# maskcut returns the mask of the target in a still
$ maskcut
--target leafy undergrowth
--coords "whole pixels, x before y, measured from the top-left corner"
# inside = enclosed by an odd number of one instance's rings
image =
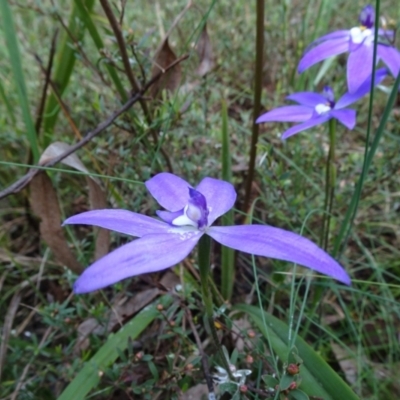
[[[179,0],[165,2],[117,2],[111,7],[120,22],[133,75],[141,85],[184,53],[190,55],[145,94],[145,107],[138,103],[77,152],[72,162],[58,165],[37,176],[24,190],[0,200],[0,324],[3,328],[0,347],[0,395],[2,399],[57,399],[72,381],[91,399],[199,399],[207,395],[201,358],[202,350],[208,355],[209,372],[215,374],[220,361],[207,332],[195,254],[171,270],[136,277],[88,295],[74,295],[71,289],[79,271],[99,256],[131,240],[114,232],[109,236],[86,226],[59,227],[65,218],[91,208],[123,208],[153,216],[157,207],[142,184],[155,173],[170,170],[195,185],[205,176],[221,178],[221,132],[223,128],[223,101],[227,104],[232,181],[238,193],[234,217],[237,224],[253,221],[299,232],[318,243],[324,202],[325,162],[328,150],[327,126],[317,126],[282,143],[282,123],[261,125],[256,170],[251,196],[251,209],[242,211],[251,138],[256,16],[254,3],[222,1],[189,3]],[[344,379],[361,399],[395,399],[399,398],[400,262],[399,136],[400,102],[395,104],[364,184],[353,229],[337,255],[353,280],[350,288],[281,262],[236,253],[233,295],[229,302],[216,304],[215,327],[231,362],[238,370],[250,370],[245,398],[274,398],[275,394],[261,385],[263,376],[279,374],[285,366],[254,317],[246,313],[244,304],[259,306],[290,326]],[[70,15],[81,0],[74,5],[33,2],[10,3],[18,40],[29,105],[37,126],[40,155],[50,143],[74,143],[118,109],[132,90],[114,34],[101,4],[94,4],[90,19],[104,44],[99,51],[85,15],[75,27],[76,40],[65,44]],[[283,104],[285,96],[295,91],[319,90],[329,82],[339,94],[344,92],[345,57],[340,55],[321,80],[315,81],[320,65],[299,76],[296,72],[297,63],[307,43],[326,32],[353,25],[361,5],[341,2],[337,4],[266,1],[264,72],[262,106],[265,111]],[[7,30],[0,28],[0,130],[1,188],[6,188],[26,172],[35,159],[6,47]],[[357,104],[357,125],[353,132],[339,126],[336,151],[337,183],[328,252],[333,252],[334,243],[363,167],[369,102],[365,98]],[[58,28],[53,71],[47,94],[63,90],[62,105],[55,99],[56,108],[39,109],[45,80],[44,71],[51,53],[51,41]],[[373,102],[372,133],[378,126],[389,95],[378,89]],[[73,49],[70,75],[60,74],[62,81],[55,81],[63,47]],[[214,243],[212,260],[213,276],[218,290],[221,285],[221,247]],[[381,3],[381,11],[392,19],[400,18],[396,1]],[[63,398],[84,398],[78,392]]]

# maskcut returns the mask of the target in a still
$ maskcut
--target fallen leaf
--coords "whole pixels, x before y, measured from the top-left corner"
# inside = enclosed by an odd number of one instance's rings
[[[180,64],[177,64],[160,78],[152,87],[150,93],[153,98],[155,98],[164,90],[168,91],[173,92],[179,87],[181,79],[182,73]],[[161,71],[164,71],[165,68],[178,59],[175,54],[171,48],[167,37],[163,42],[154,59],[154,63],[151,74],[152,79],[156,75]]]
[[[69,247],[61,225],[61,214],[57,197],[51,181],[46,172],[40,172],[34,177],[30,183],[30,200],[33,211],[41,220],[40,225],[40,230],[41,236],[53,252],[55,256],[62,264],[66,266],[74,272],[79,274],[84,270]]]
[[[202,77],[204,76],[214,68],[215,64],[215,60],[213,52],[212,46],[207,30],[206,24],[205,23],[199,39],[196,47],[197,53],[199,57],[200,63],[196,71],[197,74]]]
[[[104,191],[101,187],[100,182],[95,178],[87,175],[86,179],[89,189],[89,200],[91,209],[103,209],[107,207],[106,195]],[[109,252],[110,234],[109,230],[97,228],[93,228],[96,234],[95,255],[96,260],[102,257]],[[65,152],[71,147],[67,144],[62,142],[54,142],[48,146],[40,157],[39,164],[42,165],[47,162]],[[88,175],[89,172],[77,155],[73,153],[60,162]]]

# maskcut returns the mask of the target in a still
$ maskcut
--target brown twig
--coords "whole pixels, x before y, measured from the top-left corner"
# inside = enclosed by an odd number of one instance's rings
[[[121,108],[117,110],[101,123],[94,129],[86,134],[80,141],[73,145],[66,151],[60,155],[45,163],[40,167],[49,167],[53,166],[79,149],[88,143],[97,135],[112,124],[116,118],[117,118],[126,111],[143,96],[143,95],[156,81],[160,79],[162,75],[171,69],[176,65],[185,60],[190,56],[184,55],[176,60],[167,67],[165,71],[161,71],[156,75],[139,91],[128,100]],[[41,170],[33,167],[29,172],[0,193],[0,199],[1,199],[13,193],[17,193],[27,186],[31,180]]]
[[[109,0],[100,0],[103,9],[105,14],[108,19],[115,36],[120,52],[125,71],[131,85],[133,92],[140,92],[141,88],[139,83],[136,79],[134,75],[129,61],[129,57],[127,53],[126,46],[118,21],[115,16],[108,1]],[[140,103],[147,120],[151,120],[149,111],[146,103],[140,98]]]
[[[130,64],[125,42],[123,35],[120,28],[120,25],[114,14],[108,1],[109,0],[100,0],[100,2],[106,15],[108,19],[115,36],[120,52],[125,71],[134,92],[141,92],[140,84],[137,80],[134,75]],[[144,99],[140,98],[139,101],[141,106],[147,122],[150,127],[152,122],[151,114]],[[160,145],[160,151],[164,158],[167,164],[169,171],[172,172],[172,165],[168,155]],[[156,147],[158,143],[158,138],[157,134],[154,129],[151,129],[150,132],[153,138]]]
[[[203,371],[205,378],[209,394],[214,394],[214,389],[207,357],[204,351],[199,335],[195,326],[193,322],[193,317],[189,308],[187,306],[185,309],[187,316],[187,320],[188,320],[194,337],[201,357]]]
[[[43,114],[46,100],[47,96],[47,91],[49,84],[51,72],[53,64],[56,46],[56,41],[58,33],[58,30],[56,30],[53,36],[51,43],[49,58],[47,66],[44,71],[45,79],[40,102],[37,111],[37,116],[36,118],[35,129],[38,136],[40,131],[43,118]]]

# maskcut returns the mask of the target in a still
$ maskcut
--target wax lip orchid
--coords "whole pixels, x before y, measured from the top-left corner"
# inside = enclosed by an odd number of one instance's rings
[[[255,123],[274,122],[303,122],[294,126],[285,131],[282,135],[282,139],[286,139],[291,136],[302,131],[317,125],[322,124],[333,118],[337,119],[341,123],[349,129],[353,129],[356,122],[356,110],[345,108],[355,102],[365,95],[370,91],[371,83],[371,76],[353,93],[347,93],[335,102],[333,90],[327,85],[322,94],[311,92],[300,92],[287,96],[287,99],[299,103],[299,105],[291,105],[276,108],[260,116]],[[378,84],[387,76],[387,71],[384,67],[376,71],[374,84]]]
[[[88,224],[112,230],[139,238],[117,249],[95,262],[85,270],[75,283],[74,288],[75,293],[84,293],[100,289],[126,278],[145,273],[159,271],[175,265],[187,257],[203,235],[207,234],[221,244],[246,253],[278,259],[300,264],[349,285],[350,278],[344,269],[331,257],[311,241],[292,232],[273,227],[261,225],[212,226],[214,221],[233,207],[236,199],[236,193],[233,186],[227,182],[207,177],[195,188],[179,177],[169,173],[159,173],[145,183],[148,190],[157,201],[166,211],[157,211],[160,220],[130,211],[118,209],[109,209],[88,211],[68,218],[63,224]]]
[[[372,73],[373,67],[375,11],[371,5],[366,5],[360,13],[359,20],[360,25],[347,30],[341,30],[330,33],[319,38],[312,43],[308,48],[299,63],[298,72],[301,73],[313,65],[330,57],[338,55],[342,53],[349,52],[347,64],[347,85],[350,93],[356,91],[359,87]],[[393,31],[379,29],[377,49],[377,61],[382,60],[386,65],[395,78],[396,78],[400,70],[400,55],[399,51],[388,43],[384,43],[385,37],[393,37]]]

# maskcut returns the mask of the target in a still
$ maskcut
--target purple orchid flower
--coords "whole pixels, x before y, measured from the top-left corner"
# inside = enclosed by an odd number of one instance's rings
[[[369,92],[371,85],[371,76],[353,93],[346,93],[335,103],[333,90],[327,85],[322,94],[311,92],[301,92],[290,95],[285,98],[295,101],[301,105],[292,105],[276,108],[260,116],[255,123],[272,122],[303,122],[294,126],[285,131],[282,135],[282,139],[286,139],[291,136],[302,131],[317,125],[324,123],[333,118],[337,119],[341,123],[349,129],[353,129],[356,122],[356,111],[352,109],[347,109],[346,107],[358,100]],[[384,67],[376,71],[374,84],[378,84],[387,76],[387,71]]]
[[[356,91],[359,87],[372,73],[373,68],[374,34],[375,11],[371,5],[367,5],[362,10],[359,17],[360,26],[354,27],[349,30],[341,30],[330,33],[321,37],[312,43],[306,51],[299,63],[298,72],[301,73],[313,65],[330,57],[346,52],[350,52],[347,63],[347,85],[350,93]],[[396,78],[400,70],[400,54],[398,50],[392,46],[379,41],[377,48],[377,63],[380,59],[385,63],[392,74]],[[393,31],[389,31],[379,30],[379,34],[391,38],[393,35]]]
[[[261,225],[223,226],[211,226],[215,220],[233,207],[236,199],[236,193],[233,186],[227,182],[207,177],[194,189],[186,181],[170,173],[159,173],[144,184],[160,205],[168,211],[157,211],[160,220],[122,209],[109,209],[88,211],[68,218],[63,224],[84,224],[93,225],[134,236],[139,238],[115,250],[94,263],[84,271],[74,284],[74,292],[80,294],[100,289],[126,278],[145,273],[159,271],[175,265],[187,257],[202,236],[206,234],[225,246],[255,255],[264,256],[300,264],[338,280],[346,284],[350,284],[350,278],[344,269],[332,258],[311,241],[294,233],[277,228]]]

